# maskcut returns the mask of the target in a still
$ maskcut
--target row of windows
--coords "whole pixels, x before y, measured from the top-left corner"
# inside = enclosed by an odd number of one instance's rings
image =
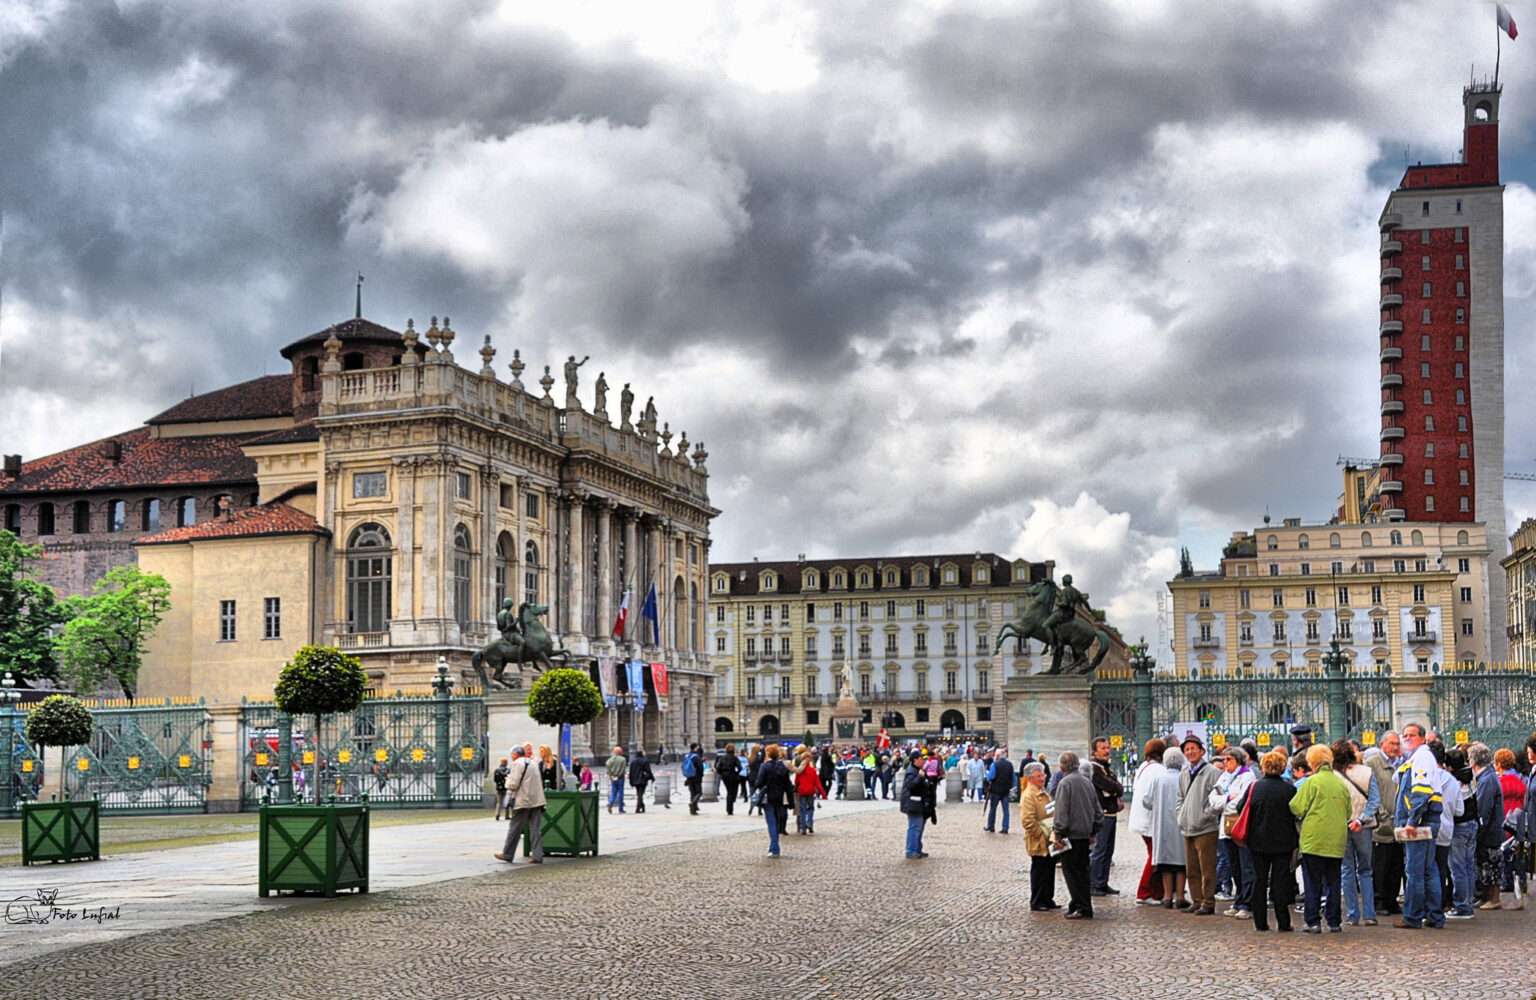
[[[1400,530],[1392,529],[1388,535],[1390,545],[1397,546],[1404,544],[1404,536]],[[1279,535],[1271,534],[1266,537],[1266,550],[1275,551],[1281,549]],[[1424,545],[1424,536],[1420,530],[1414,529],[1409,536],[1410,544],[1417,546]],[[1306,533],[1302,533],[1297,536],[1297,549],[1306,550],[1310,548],[1310,536]],[[1328,539],[1330,548],[1342,548],[1342,535],[1337,532],[1331,532]],[[1362,531],[1360,539],[1361,547],[1371,547],[1373,543],[1373,534],[1368,531]],[[1465,529],[1457,532],[1456,543],[1459,546],[1469,545],[1469,534]],[[1425,452],[1427,457],[1432,457],[1433,450]],[[1334,572],[1343,572],[1336,568]]]
[[[267,640],[281,639],[282,635],[281,620],[281,600],[277,597],[268,597],[263,599],[262,626],[262,639]],[[237,600],[220,600],[219,623],[219,642],[233,642],[238,640],[238,623]]]
[[[87,534],[95,530],[95,519],[92,504],[82,499],[67,506],[68,513],[73,534]],[[111,500],[106,503],[104,530],[110,534],[128,531],[130,505],[124,500]],[[158,531],[162,526],[162,508],[160,499],[151,498],[138,503],[138,530],[146,532]],[[59,513],[55,503],[43,502],[36,507],[36,535],[51,536],[57,533]],[[178,528],[197,523],[197,500],[191,496],[178,498],[173,503]],[[20,504],[11,503],[5,506],[4,526],[7,531],[20,536],[22,529],[22,509]],[[216,517],[229,513],[233,507],[233,497],[221,493],[210,501],[211,513]],[[248,499],[253,504],[257,501],[254,495]]]
[[[911,586],[915,588],[930,586],[930,572],[927,566],[918,563],[911,570]],[[802,591],[821,590],[821,575],[819,570],[809,569],[802,573]],[[832,570],[828,576],[828,590],[845,590],[850,577],[843,570]],[[945,564],[938,573],[943,585],[956,585],[959,581],[957,566]],[[875,586],[875,574],[869,570],[859,570],[856,576],[856,589],[867,589]],[[883,570],[883,586],[887,588],[900,588],[900,570],[893,567]],[[778,590],[778,574],[769,571],[761,573],[760,586],[762,590],[770,592]],[[973,571],[972,582],[976,584],[990,584],[990,568],[979,564]],[[713,590],[719,594],[729,590],[729,576],[723,572],[714,577]],[[1028,567],[1021,565],[1015,569],[1014,580],[1028,582]]]
[[[893,632],[885,635],[884,650],[887,655],[894,656],[899,655],[899,636]],[[989,636],[985,631],[976,635],[975,649],[978,654],[988,653],[991,649]],[[946,632],[944,645],[945,655],[954,655],[958,650],[957,638],[955,632]],[[927,633],[914,633],[914,651],[920,655],[928,651]],[[804,638],[805,653],[814,657],[818,652],[818,638],[813,634]],[[858,655],[871,656],[872,645],[869,636],[858,636]],[[845,637],[836,634],[832,637],[834,657],[842,655],[845,648]],[[758,650],[757,637],[747,637],[745,641],[745,653],[749,656],[755,656]],[[779,639],[779,655],[790,656],[790,638],[782,635]],[[726,635],[716,636],[716,653],[728,653]],[[772,637],[764,637],[762,649],[765,654],[771,654],[773,649]]]
[[[775,678],[763,678],[748,676],[745,680],[747,698],[776,694],[785,699],[792,698],[791,679],[788,675]],[[858,694],[862,697],[877,698],[884,694],[893,694],[900,689],[899,674],[887,672],[883,686],[874,680],[868,671],[859,673]],[[947,694],[962,694],[962,681],[959,670],[944,671],[943,692]],[[976,693],[983,694],[990,692],[990,670],[980,669],[976,675]],[[805,696],[816,697],[820,694],[818,675],[810,674],[805,677]],[[915,674],[915,692],[930,691],[927,671],[920,671]]]
[[[1350,606],[1350,587],[1338,586],[1335,594],[1337,606],[1344,607]],[[1304,604],[1308,607],[1317,607],[1317,588],[1307,586],[1304,590]],[[1381,585],[1370,585],[1370,604],[1380,606],[1383,600],[1383,589]],[[1273,607],[1282,609],[1285,605],[1283,588],[1274,588],[1271,593]],[[1251,609],[1251,591],[1245,588],[1238,591],[1240,609]],[[1412,593],[1414,603],[1424,603],[1426,590],[1424,584],[1414,584]],[[1198,592],[1198,606],[1203,609],[1211,608],[1211,591],[1203,590]],[[1472,587],[1463,585],[1458,592],[1459,601],[1469,603],[1472,599]],[[1459,572],[1466,573],[1469,569],[1469,559],[1459,559]],[[1403,560],[1396,560],[1395,567],[1397,572],[1404,572]],[[1425,560],[1418,560],[1418,572],[1425,572]]]
[[[352,474],[352,498],[357,499],[379,498],[388,494],[388,473],[384,471],[361,471]],[[468,473],[456,472],[455,477],[455,496],[460,499],[471,499],[472,480]],[[541,507],[540,494],[529,492],[524,495],[526,517],[538,518]],[[504,484],[500,486],[499,505],[505,509],[511,509],[515,502],[515,490],[512,484]]]
[[[841,602],[832,602],[831,607],[831,619],[823,617],[819,620],[844,621],[845,604]],[[747,624],[755,624],[758,619],[757,605],[748,604],[744,606],[744,619]],[[860,601],[857,608],[857,620],[869,620],[871,616],[871,602]],[[807,602],[804,606],[806,624],[818,621],[815,602]],[[885,616],[888,620],[896,618],[898,613],[898,601],[888,599],[885,603]],[[765,603],[762,607],[761,617],[764,624],[774,622],[774,605]],[[945,618],[954,618],[957,612],[957,602],[952,598],[943,603]],[[915,599],[914,612],[917,617],[926,617],[928,612],[926,599]],[[983,619],[988,613],[988,601],[984,597],[976,602],[976,616]],[[787,624],[790,620],[790,604],[779,604],[779,620]],[[716,604],[716,623],[726,622],[726,605]],[[854,606],[850,601],[846,606],[849,616],[853,616]]]

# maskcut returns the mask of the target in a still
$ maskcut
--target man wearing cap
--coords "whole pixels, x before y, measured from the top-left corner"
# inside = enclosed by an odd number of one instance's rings
[[[1202,740],[1192,733],[1184,738],[1181,747],[1189,766],[1180,776],[1178,819],[1180,830],[1185,839],[1186,855],[1186,878],[1193,907],[1191,912],[1197,915],[1215,915],[1216,866],[1221,807],[1212,808],[1210,804],[1211,794],[1223,772],[1205,762],[1205,748]]]
[[[1314,732],[1312,726],[1305,724],[1298,724],[1290,730],[1293,741],[1293,755],[1298,752],[1303,753],[1314,743]]]

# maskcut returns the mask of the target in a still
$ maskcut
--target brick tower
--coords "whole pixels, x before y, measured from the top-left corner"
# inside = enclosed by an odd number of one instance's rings
[[[1464,140],[1460,163],[1410,166],[1381,212],[1381,320],[1380,324],[1382,505],[1389,520],[1478,522],[1486,524],[1492,566],[1505,554],[1504,455],[1503,187],[1499,176],[1498,137],[1499,84],[1484,82],[1464,89]],[[1489,610],[1495,620],[1503,620],[1505,587],[1500,573],[1489,573]],[[1505,643],[1503,628],[1490,628],[1490,655],[1502,660]]]

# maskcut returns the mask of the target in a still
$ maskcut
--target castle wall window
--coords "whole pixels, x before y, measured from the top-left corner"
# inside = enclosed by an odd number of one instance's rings
[[[37,513],[37,533],[41,536],[52,536],[55,532],[55,509],[53,504],[45,502],[39,505]]]
[[[468,473],[458,472],[455,475],[455,494],[457,498],[466,500],[470,499],[471,493],[471,478]]]
[[[381,632],[388,628],[392,585],[392,563],[389,534],[378,524],[365,524],[356,529],[349,540],[347,551],[347,612],[349,629],[354,633]]]
[[[107,506],[107,532],[112,533],[118,533],[126,530],[126,503],[121,500],[111,500]]]
[[[281,638],[281,600],[277,597],[266,597],[264,601],[264,620],[263,639],[270,640]]]
[[[515,544],[509,534],[503,532],[498,536],[494,569],[496,609],[499,609],[504,600],[508,597],[508,584],[510,567],[515,561]]]
[[[141,510],[141,530],[146,531],[158,531],[160,526],[160,500],[152,498],[144,501]]]
[[[6,504],[4,516],[4,526],[6,531],[19,536],[21,532],[21,509],[20,504]]]
[[[175,501],[177,516],[177,527],[186,527],[197,523],[197,513],[196,500],[191,497],[181,497]]]
[[[91,530],[91,515],[90,506],[87,501],[76,501],[73,506],[73,530],[75,534],[88,534]]]
[[[232,642],[236,640],[236,600],[221,600],[219,617],[220,625],[219,642]]]
[[[461,629],[467,628],[471,618],[471,569],[472,555],[469,533],[466,527],[460,523],[455,529],[454,535],[453,568],[453,584],[454,618]]]

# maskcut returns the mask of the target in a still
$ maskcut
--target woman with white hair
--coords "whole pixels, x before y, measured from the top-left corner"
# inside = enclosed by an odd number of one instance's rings
[[[1046,787],[1045,766],[1037,760],[1024,764],[1023,773],[1024,784],[1020,802],[1021,821],[1024,829],[1026,848],[1031,860],[1030,873],[1030,910],[1038,912],[1060,909],[1054,898],[1056,858],[1050,851],[1055,840],[1052,821],[1053,803]]]
[[[1152,842],[1152,862],[1163,883],[1162,907],[1191,910],[1191,903],[1184,898],[1185,868],[1186,862],[1184,838],[1178,823],[1180,792],[1179,785],[1185,759],[1181,749],[1170,747],[1164,751],[1161,771],[1149,771],[1144,780],[1150,781],[1146,794],[1138,796],[1141,809],[1149,814],[1148,827]]]

